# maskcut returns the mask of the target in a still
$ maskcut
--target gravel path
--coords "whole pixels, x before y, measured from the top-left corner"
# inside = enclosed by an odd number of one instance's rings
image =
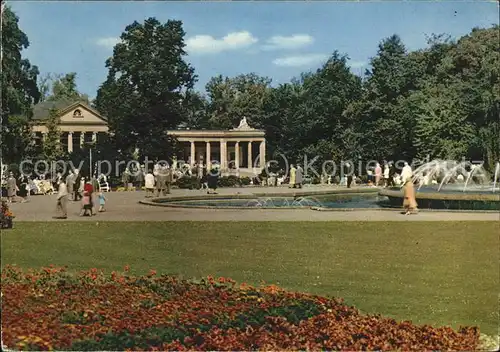
[[[68,202],[68,220],[54,220],[56,204],[56,196],[32,196],[30,201],[26,203],[11,203],[11,209],[16,217],[15,221],[158,221],[466,221],[470,220],[483,221],[500,221],[500,213],[448,212],[422,212],[418,215],[404,216],[397,210],[316,211],[309,209],[205,209],[173,208],[143,205],[137,202],[144,200],[145,192],[138,191],[134,192],[116,192],[106,193],[107,201],[106,207],[107,211],[92,217],[79,217],[80,202]],[[271,188],[249,188],[227,188],[219,190],[219,194],[281,193],[286,194],[291,194],[295,191],[285,187]],[[203,191],[174,189],[171,196],[191,196],[207,194]],[[306,191],[314,191],[339,188],[331,186],[312,186],[302,189]]]

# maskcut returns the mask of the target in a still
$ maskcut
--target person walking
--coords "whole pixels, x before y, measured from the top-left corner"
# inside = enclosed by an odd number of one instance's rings
[[[89,196],[92,209],[93,213],[96,213],[93,211],[94,207],[94,187],[92,183],[92,179],[90,178],[84,185],[83,193],[87,192]]]
[[[27,196],[28,198],[29,188],[29,183],[28,178],[26,175],[22,175],[20,179],[19,190],[19,194],[18,194],[22,199],[22,201],[20,202],[24,203],[28,201]]]
[[[73,201],[79,201],[82,197],[83,188],[85,181],[83,177],[81,177],[81,176],[78,169],[76,169],[74,175],[74,179],[73,188],[74,194]]]
[[[99,205],[99,212],[104,212],[105,210],[105,206],[106,200],[107,200],[102,191],[99,191],[98,195]]]
[[[135,177],[136,186],[138,190],[142,190],[143,185],[145,180],[144,167],[144,165],[138,166],[140,165],[138,165]]]
[[[375,185],[377,188],[380,184],[380,182],[382,175],[382,169],[379,163],[377,163],[375,169]]]
[[[210,171],[207,176],[207,180],[208,186],[207,194],[217,194],[216,189],[217,189],[219,176],[219,172],[218,168],[214,167],[210,170]]]
[[[70,170],[65,180],[67,186],[68,194],[71,195],[74,193],[74,189],[75,177],[72,171]]]
[[[159,197],[161,193],[164,197],[166,195],[167,181],[167,174],[165,168],[166,167],[161,167],[158,171],[158,173],[156,177],[156,196]]]
[[[344,165],[344,175],[342,176],[346,177],[347,181],[347,185],[346,183],[347,188],[351,188],[351,186],[353,179],[354,170],[352,165],[348,162],[347,161]]]
[[[145,176],[145,183],[146,193],[146,197],[150,197],[154,196],[155,180],[155,178],[153,174],[152,174],[149,169],[148,172]]]
[[[11,203],[15,200],[17,193],[18,188],[17,183],[17,182],[12,171],[11,171],[7,180],[7,194],[8,202]]]
[[[395,179],[394,181],[396,174],[396,169],[394,164],[391,160],[391,162],[389,162],[389,175],[388,186],[393,187],[395,186]]]
[[[57,216],[54,216],[54,219],[66,219],[67,217],[67,206],[68,196],[67,187],[65,182],[63,179],[59,179],[58,184],[57,205],[56,208],[57,212],[61,215]]]
[[[90,196],[88,192],[84,191],[83,193],[82,202],[82,206],[80,216],[92,216],[93,214],[93,212],[91,200]]]
[[[165,166],[165,176],[166,190],[166,194],[171,194],[171,190],[173,179],[173,171],[169,166]]]
[[[390,172],[389,165],[386,163],[384,166],[383,176],[384,180],[384,186],[385,188],[389,186],[389,182]]]
[[[122,175],[122,180],[125,191],[129,191],[130,173],[128,169],[129,168],[126,168]]]
[[[410,178],[411,180],[413,172],[411,166],[407,163],[409,162],[404,162],[404,166],[402,170],[401,176],[403,184],[405,184],[407,179]]]
[[[302,188],[303,178],[303,170],[300,165],[297,165],[296,173],[295,178],[295,184],[297,188]]]
[[[290,169],[290,173],[289,188],[296,188],[296,169],[294,165],[292,164]]]
[[[405,211],[405,215],[415,214],[418,213],[418,205],[416,201],[415,189],[414,186],[411,175],[404,180],[404,184],[403,188],[404,192],[404,197],[403,206]]]

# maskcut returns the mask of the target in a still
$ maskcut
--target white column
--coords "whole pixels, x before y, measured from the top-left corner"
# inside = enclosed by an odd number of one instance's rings
[[[82,131],[81,133],[80,131],[80,147],[82,148],[84,144],[85,134],[86,133]]]
[[[266,155],[265,140],[260,142],[260,152],[259,156],[260,168],[264,168],[265,167],[266,159]]]
[[[193,166],[194,166],[195,162],[195,143],[196,142],[192,141],[190,143],[190,165]]]
[[[221,139],[220,142],[220,158],[221,170],[223,170],[227,168],[227,145],[225,140]]]
[[[97,140],[97,134],[98,133],[94,132],[92,134],[92,141],[94,144]]]
[[[69,153],[73,152],[73,132],[68,132],[68,135],[67,150]]]
[[[236,169],[239,169],[240,165],[240,157],[239,146],[239,142],[236,142],[235,145],[235,163]]]
[[[210,171],[211,167],[211,148],[210,141],[207,141],[206,144],[206,163],[207,171]]]
[[[248,156],[248,164],[247,166],[250,170],[253,167],[252,162],[253,164],[252,149],[252,143],[250,140],[248,143],[248,152],[247,150]]]

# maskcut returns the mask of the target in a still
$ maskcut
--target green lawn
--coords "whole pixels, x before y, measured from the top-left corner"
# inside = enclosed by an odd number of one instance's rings
[[[71,271],[96,267],[109,271],[122,269],[124,265],[129,264],[132,272],[143,274],[153,267],[158,273],[177,274],[187,277],[210,275],[230,277],[240,282],[259,284],[262,280],[289,289],[345,298],[346,302],[362,310],[433,325],[479,325],[483,333],[497,334],[498,325],[499,249],[499,224],[494,222],[386,222],[363,222],[271,223],[239,222],[103,223],[52,223],[17,223],[14,230],[2,231],[2,264],[16,264],[22,267],[58,266],[67,265]]]

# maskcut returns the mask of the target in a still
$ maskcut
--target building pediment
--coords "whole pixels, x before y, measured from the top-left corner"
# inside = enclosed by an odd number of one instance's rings
[[[90,107],[85,104],[80,103],[76,103],[59,112],[60,113],[59,118],[60,119],[59,124],[82,124],[86,125],[91,124],[103,124],[107,125],[107,120],[94,109]]]
[[[63,100],[59,100],[57,101],[46,101],[36,105],[33,110],[34,113],[33,120],[41,122],[49,117],[51,109],[56,109],[60,124],[65,125],[71,124],[82,125],[96,124],[97,125],[107,125],[107,119],[94,109],[84,102]]]

